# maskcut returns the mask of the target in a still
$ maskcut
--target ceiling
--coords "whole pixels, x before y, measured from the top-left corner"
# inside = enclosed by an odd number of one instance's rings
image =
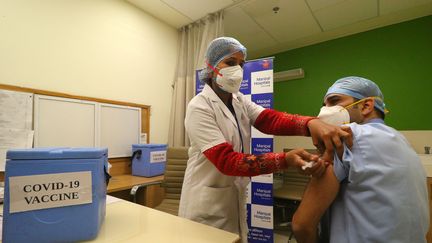
[[[224,35],[235,37],[247,47],[249,59],[264,56],[329,40],[420,17],[432,14],[432,0],[127,0],[127,1],[148,13],[176,28],[180,28],[201,18],[208,14],[224,9]],[[276,12],[275,7],[279,8]]]

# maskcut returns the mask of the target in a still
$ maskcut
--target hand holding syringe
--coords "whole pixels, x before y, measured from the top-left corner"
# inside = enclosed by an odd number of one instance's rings
[[[312,154],[303,149],[295,149],[286,153],[286,159],[289,164],[289,166],[293,166],[299,169],[299,173],[307,175],[311,175],[315,177],[320,177],[324,173],[326,166],[326,162],[317,155]]]

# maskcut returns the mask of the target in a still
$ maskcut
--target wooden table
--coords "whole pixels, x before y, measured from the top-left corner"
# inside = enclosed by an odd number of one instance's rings
[[[122,175],[116,175],[111,178],[108,185],[107,193],[113,196],[121,198],[127,200],[131,200],[131,189],[135,186],[144,185],[148,185],[141,190],[136,195],[136,202],[143,205],[150,207],[155,207],[161,202],[164,197],[164,190],[159,185],[163,180],[163,175],[152,177],[145,177],[135,176],[128,174],[124,174]]]
[[[284,199],[301,201],[302,198],[305,190],[306,188],[305,186],[289,185],[283,185],[282,187],[275,190],[273,194],[273,197],[276,198],[280,198]]]
[[[164,179],[163,175],[152,177],[144,177],[128,175],[116,175],[111,178],[108,185],[107,192],[108,193],[109,193],[126,190],[130,190],[133,186],[138,185],[148,184],[152,184],[156,182],[160,182]]]

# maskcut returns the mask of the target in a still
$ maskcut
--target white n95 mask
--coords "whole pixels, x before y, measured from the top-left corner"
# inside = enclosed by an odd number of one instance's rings
[[[232,66],[223,68],[219,70],[219,73],[216,78],[216,82],[221,89],[229,93],[235,93],[239,92],[242,80],[243,80],[243,69],[239,66],[241,65],[235,65],[237,66]]]
[[[318,118],[326,123],[337,126],[339,126],[350,123],[350,116],[348,110],[341,106],[330,106],[332,107],[323,106],[320,111],[318,115]]]

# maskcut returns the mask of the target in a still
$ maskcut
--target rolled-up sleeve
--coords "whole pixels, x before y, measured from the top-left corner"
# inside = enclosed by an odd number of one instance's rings
[[[344,142],[344,153],[343,151],[342,159],[339,158],[336,152],[335,153],[334,158],[334,162],[333,167],[334,173],[337,178],[339,182],[341,182],[349,178],[349,176],[352,160],[353,162],[353,155],[352,153],[346,145]]]

